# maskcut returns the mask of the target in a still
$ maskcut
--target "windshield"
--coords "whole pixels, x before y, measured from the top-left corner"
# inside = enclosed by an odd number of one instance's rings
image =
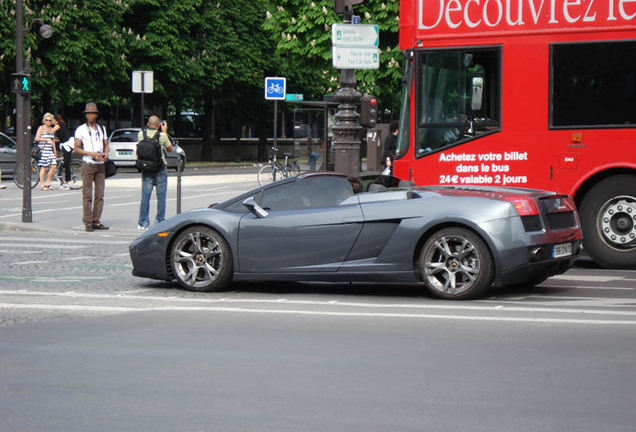
[[[110,140],[112,142],[127,142],[132,143],[132,142],[136,143],[139,141],[138,138],[139,130],[117,130],[112,133]]]
[[[489,49],[438,51],[418,51],[417,72],[417,103],[416,156],[423,156],[430,152],[483,136],[485,134],[499,130],[500,88],[500,48]]]

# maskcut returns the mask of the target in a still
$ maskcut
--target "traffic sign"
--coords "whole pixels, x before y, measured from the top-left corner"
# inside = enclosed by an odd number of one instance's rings
[[[282,77],[267,77],[265,80],[265,100],[285,100],[286,96],[286,78]]]
[[[31,90],[31,75],[22,73],[12,73],[11,76],[11,92],[17,94],[21,94],[25,95],[30,94]]]
[[[379,61],[380,53],[378,47],[362,48],[338,47],[334,46],[332,50],[333,59],[333,67],[340,69],[379,69]]]
[[[154,78],[153,71],[132,71],[132,89],[133,93],[153,93],[154,89]]]
[[[379,43],[379,29],[377,25],[365,25],[343,24],[332,24],[332,46],[339,47],[363,47],[367,48],[374,47],[378,47]]]

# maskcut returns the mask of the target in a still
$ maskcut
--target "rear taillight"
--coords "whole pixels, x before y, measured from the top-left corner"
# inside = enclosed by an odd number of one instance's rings
[[[513,203],[514,207],[520,216],[528,216],[539,215],[539,211],[534,199],[526,197],[503,197],[504,200]]]

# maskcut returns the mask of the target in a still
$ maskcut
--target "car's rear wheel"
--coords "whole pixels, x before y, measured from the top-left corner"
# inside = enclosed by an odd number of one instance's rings
[[[491,286],[494,279],[494,269],[493,260],[490,251],[484,241],[472,231],[459,227],[449,227],[436,232],[426,241],[420,255],[419,266],[422,278],[427,287],[435,296],[446,299],[471,299],[480,296]]]
[[[222,289],[231,279],[233,262],[230,249],[224,238],[217,232],[207,227],[197,226],[188,229],[177,235],[171,249],[170,262],[174,274],[179,284],[187,290],[204,292]]]

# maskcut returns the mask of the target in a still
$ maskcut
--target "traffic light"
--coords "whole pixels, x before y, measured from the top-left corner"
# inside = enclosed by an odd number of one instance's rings
[[[360,124],[365,127],[370,128],[374,128],[377,123],[377,97],[370,95],[364,95],[361,99]]]
[[[18,94],[26,95],[31,93],[31,75],[22,73],[12,73],[11,76],[11,92]]]
[[[350,13],[352,10],[353,5],[361,4],[365,0],[335,0],[335,6],[334,8],[335,12],[340,14],[345,13],[345,9],[347,9]]]

